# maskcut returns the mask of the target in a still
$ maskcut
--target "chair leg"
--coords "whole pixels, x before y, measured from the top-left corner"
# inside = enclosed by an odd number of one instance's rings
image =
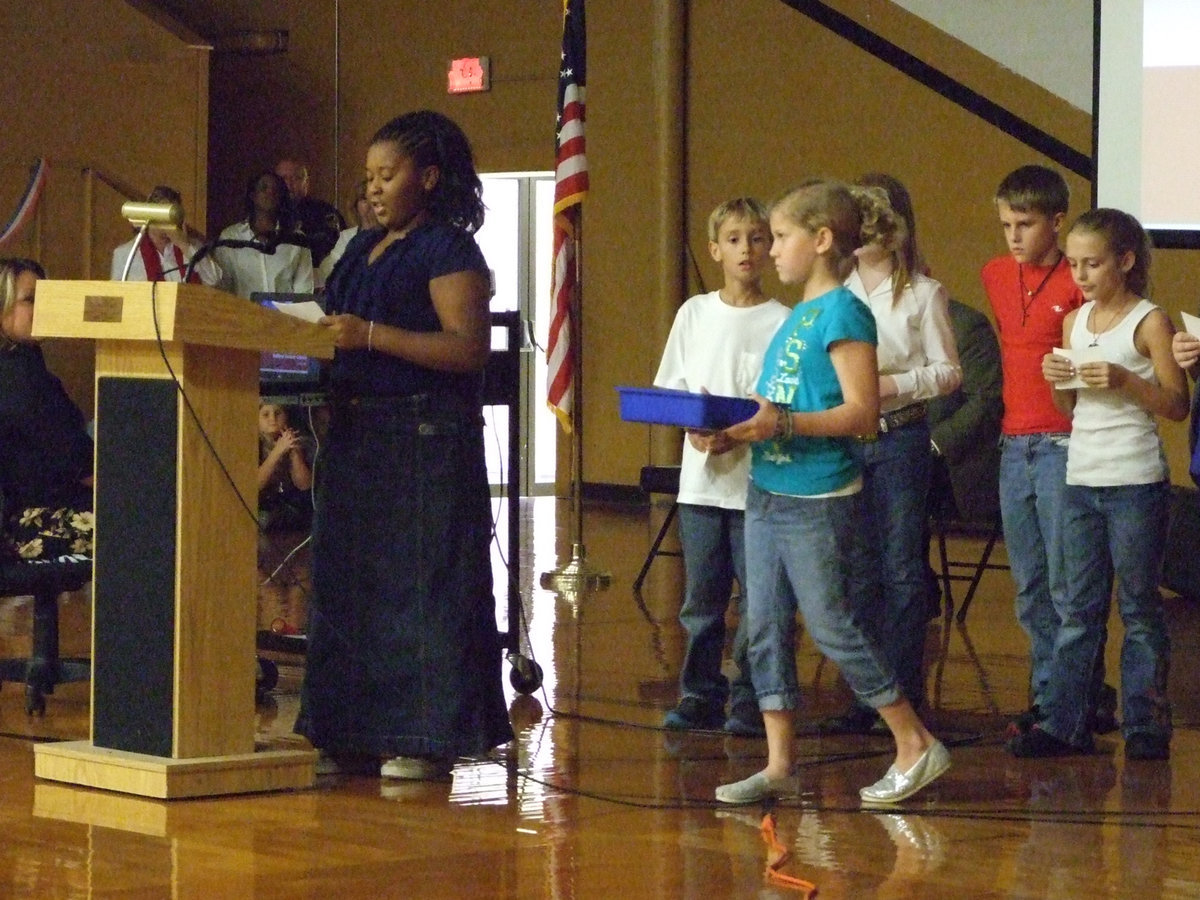
[[[60,594],[56,591],[45,591],[34,596],[31,644],[31,653],[25,667],[25,708],[28,715],[44,715],[46,706],[45,696],[54,693],[56,685],[64,683],[88,680],[91,670],[90,661],[83,659],[64,659],[60,656],[59,643],[59,602]]]
[[[59,635],[58,594],[54,592],[40,592],[34,598],[31,649],[26,675],[26,711],[30,714],[45,714],[45,695],[53,693],[55,685],[58,681]]]
[[[943,598],[945,603],[944,617],[947,622],[953,613],[954,609],[954,598],[952,588],[952,581],[946,541],[946,532],[943,522],[935,522],[940,565],[940,578],[942,585]]]
[[[990,534],[976,566],[962,604],[957,613],[956,619],[960,623],[964,623],[969,608],[984,573],[989,567],[990,557],[1001,534],[1001,527],[997,523]]]
[[[645,559],[640,571],[633,584],[634,592],[639,592],[654,559],[658,554],[660,547],[676,515],[678,504],[673,502],[665,519]]]

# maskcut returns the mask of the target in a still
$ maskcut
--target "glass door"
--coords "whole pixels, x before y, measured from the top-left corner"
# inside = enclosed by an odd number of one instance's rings
[[[476,237],[492,272],[495,291],[490,308],[494,312],[517,311],[524,324],[520,350],[519,404],[515,419],[521,435],[519,459],[509,460],[510,410],[502,406],[485,407],[485,433],[489,478],[495,492],[508,483],[510,465],[518,467],[521,496],[554,493],[557,420],[545,405],[546,383],[545,345],[548,334],[554,181],[552,172],[487,174],[482,176],[487,215]],[[500,327],[492,332],[494,349],[509,349],[507,332]]]

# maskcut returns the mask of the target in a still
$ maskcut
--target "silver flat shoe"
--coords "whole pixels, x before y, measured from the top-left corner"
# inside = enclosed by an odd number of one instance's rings
[[[860,789],[860,796],[863,801],[869,803],[894,803],[902,801],[926,787],[948,770],[951,764],[948,751],[940,741],[935,741],[907,772],[901,772],[894,764],[888,771],[883,778],[871,786]]]
[[[740,781],[716,787],[715,796],[718,801],[730,804],[750,804],[771,797],[793,794],[796,792],[796,779],[794,775],[775,779],[767,777],[763,772],[758,772]]]

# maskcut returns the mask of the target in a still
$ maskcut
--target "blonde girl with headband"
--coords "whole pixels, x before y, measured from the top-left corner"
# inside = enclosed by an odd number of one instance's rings
[[[905,696],[919,709],[925,701],[923,661],[928,604],[926,524],[932,465],[931,442],[926,401],[957,389],[963,379],[943,285],[926,275],[916,241],[916,225],[909,192],[896,178],[879,172],[859,177],[857,186],[879,192],[881,201],[891,208],[897,227],[855,251],[855,264],[846,281],[846,287],[869,307],[876,323],[880,414],[878,434],[853,446],[863,472],[863,525],[873,563],[861,571],[865,579],[853,589],[865,620],[895,671]],[[833,733],[869,733],[883,728],[876,711],[857,702],[847,712],[821,723],[821,730]]]
[[[740,781],[718,787],[715,798],[725,803],[751,803],[792,790],[794,719],[799,697],[795,663],[796,609],[818,647],[837,667],[862,703],[877,709],[896,742],[896,760],[881,780],[859,791],[865,803],[896,803],[921,790],[947,771],[951,763],[945,747],[927,730],[900,689],[893,671],[860,623],[849,591],[853,567],[866,564],[859,541],[862,471],[851,445],[857,436],[874,434],[878,428],[879,396],[875,322],[869,309],[844,286],[857,248],[883,238],[899,226],[877,192],[857,191],[835,180],[811,180],[776,201],[771,213],[772,254],[781,282],[801,287],[801,300],[771,341],[754,397],[761,407],[754,417],[728,429],[729,438],[753,443],[745,525],[750,661],[752,676],[767,733],[767,767]]]

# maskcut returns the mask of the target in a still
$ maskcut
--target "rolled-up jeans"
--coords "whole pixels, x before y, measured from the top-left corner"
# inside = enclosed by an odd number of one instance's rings
[[[796,614],[798,609],[817,648],[835,664],[859,701],[874,708],[894,704],[901,696],[893,671],[865,632],[849,594],[851,568],[864,562],[857,495],[815,498],[770,494],[752,484],[749,489],[746,514],[747,612],[750,668],[761,710],[766,711],[795,710],[800,702],[796,666]]]

